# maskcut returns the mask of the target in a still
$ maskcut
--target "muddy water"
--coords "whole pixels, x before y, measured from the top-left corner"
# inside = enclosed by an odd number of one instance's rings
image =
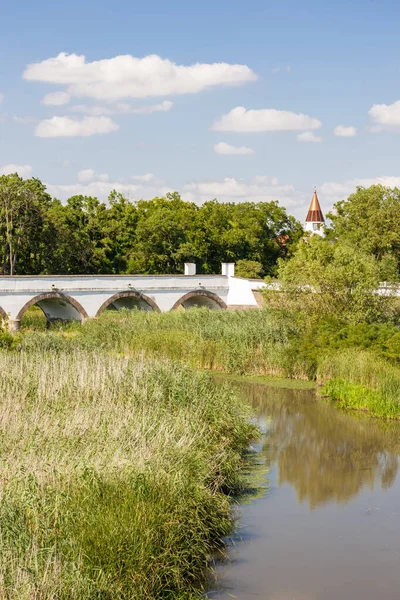
[[[386,423],[341,412],[327,403],[316,401],[313,391],[275,389],[253,384],[241,385],[241,392],[251,399],[265,433],[261,449],[263,460],[268,468],[269,488],[262,496],[241,507],[240,525],[230,552],[230,560],[218,568],[216,585],[208,597],[217,599],[264,600],[398,600],[400,596],[400,478],[399,471],[400,439],[400,423]]]

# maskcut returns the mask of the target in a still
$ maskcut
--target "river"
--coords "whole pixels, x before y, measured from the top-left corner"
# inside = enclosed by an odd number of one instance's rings
[[[400,424],[370,419],[362,415],[344,413],[323,400],[317,400],[313,391],[281,389],[246,383],[238,386],[241,392],[251,400],[264,433],[260,450],[262,459],[269,471],[267,477],[268,487],[262,495],[242,505],[239,523],[229,551],[229,559],[217,567],[217,581],[208,596],[220,600],[396,600],[400,597],[400,477],[398,472],[400,448]]]

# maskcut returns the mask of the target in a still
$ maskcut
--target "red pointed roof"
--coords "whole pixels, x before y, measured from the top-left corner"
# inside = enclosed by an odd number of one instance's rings
[[[315,190],[313,195],[307,215],[306,222],[324,223],[325,221],[320,205],[316,190]]]

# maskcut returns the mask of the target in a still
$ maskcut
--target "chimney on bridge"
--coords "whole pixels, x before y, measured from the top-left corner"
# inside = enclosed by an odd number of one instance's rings
[[[221,263],[221,271],[222,275],[224,275],[228,277],[234,277],[235,275],[235,263]]]
[[[194,263],[184,263],[184,274],[187,275],[196,275],[196,264]]]

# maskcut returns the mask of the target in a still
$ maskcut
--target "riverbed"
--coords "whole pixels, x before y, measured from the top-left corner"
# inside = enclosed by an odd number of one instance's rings
[[[251,400],[264,433],[260,450],[262,461],[268,472],[264,480],[265,489],[255,499],[242,503],[239,523],[229,547],[229,559],[217,567],[217,581],[208,596],[220,600],[332,600],[395,600],[400,597],[400,477],[398,472],[400,449],[400,423],[375,420],[359,414],[343,412],[331,404],[316,398],[314,391],[275,388],[257,384],[237,384],[244,397]]]

